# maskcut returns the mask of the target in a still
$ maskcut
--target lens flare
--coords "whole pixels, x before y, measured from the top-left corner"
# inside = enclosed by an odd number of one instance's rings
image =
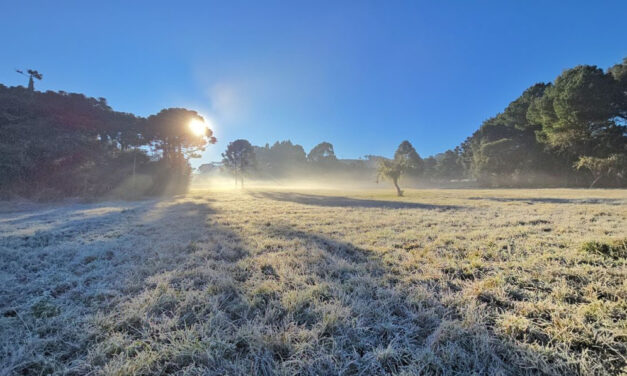
[[[198,136],[204,136],[206,133],[207,125],[202,121],[198,119],[192,119],[189,124],[189,127],[192,132],[193,133]]]

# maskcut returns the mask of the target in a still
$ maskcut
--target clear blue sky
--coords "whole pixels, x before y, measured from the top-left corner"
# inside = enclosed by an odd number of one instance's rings
[[[529,86],[537,82],[553,80],[563,69],[580,64],[593,64],[605,68],[627,57],[627,1],[328,1],[226,1],[222,2],[54,1],[0,0],[0,83],[8,85],[26,84],[26,78],[15,73],[14,68],[35,68],[44,74],[44,80],[35,85],[40,90],[61,90],[106,98],[115,109],[147,116],[169,106],[195,109],[213,120],[219,143],[209,147],[203,161],[217,160],[229,141],[243,137],[256,144],[288,139],[309,149],[322,140],[333,143],[339,157],[354,158],[368,154],[391,155],[401,140],[409,139],[423,157],[457,146],[487,118],[499,112]]]

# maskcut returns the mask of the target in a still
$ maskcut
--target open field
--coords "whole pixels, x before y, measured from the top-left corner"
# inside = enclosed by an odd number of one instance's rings
[[[328,191],[248,190],[241,192],[195,190],[186,196],[159,201],[51,204],[0,203],[0,375],[53,373],[77,375],[215,374],[219,375],[368,374],[546,374],[617,375],[627,371],[627,190],[409,190],[403,198],[394,197],[392,191]]]

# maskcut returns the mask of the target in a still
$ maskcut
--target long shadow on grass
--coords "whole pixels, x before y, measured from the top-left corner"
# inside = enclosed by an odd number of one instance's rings
[[[0,318],[18,327],[24,319],[32,333],[19,337],[21,328],[3,333],[8,346],[0,346],[0,368],[16,374],[178,374],[241,375],[250,374],[369,375],[392,374],[534,374],[533,365],[523,359],[541,358],[494,335],[485,327],[463,321],[463,312],[447,303],[439,285],[416,285],[402,280],[410,272],[397,270],[381,254],[320,234],[306,232],[287,226],[264,226],[258,230],[283,247],[275,249],[255,246],[256,239],[243,239],[241,234],[253,230],[229,225],[226,217],[213,220],[217,213],[207,203],[183,202],[135,212],[122,226],[114,227],[114,217],[108,218],[111,229],[92,227],[80,235],[87,241],[76,254],[65,252],[65,242],[41,248],[52,257],[46,270],[28,268],[12,271],[36,277],[51,275],[33,291],[14,285],[14,293],[32,294],[48,288],[50,298],[37,318],[25,301],[16,307],[20,315]],[[4,266],[26,264],[31,254]],[[18,347],[17,355],[6,354],[10,342]],[[70,283],[68,289],[57,289],[59,282]]]
[[[251,192],[252,197],[269,199],[277,201],[292,202],[307,205],[327,207],[348,207],[371,208],[402,209],[425,209],[429,210],[436,209],[444,210],[455,209],[460,209],[460,206],[448,205],[440,205],[406,202],[394,201],[359,199],[351,198],[340,196],[330,196],[285,192]]]
[[[84,238],[89,239],[90,235],[96,232],[102,233],[113,227],[132,221],[139,215],[145,214],[152,210],[158,204],[158,200],[145,200],[136,202],[116,202],[96,204],[77,204],[66,207],[51,209],[45,209],[41,212],[30,212],[5,214],[0,223],[0,244],[9,247],[24,247],[31,249],[46,247],[65,242]],[[33,228],[37,229],[34,233],[21,235],[14,233],[23,230],[28,230]],[[97,213],[98,210],[108,210],[102,213]]]
[[[578,199],[556,198],[519,198],[497,197],[469,197],[468,200],[486,200],[500,202],[522,202],[530,204],[539,203],[569,204],[595,204],[618,205],[626,204],[624,199],[598,198]]]
[[[207,225],[207,218],[215,212],[206,204],[186,202],[167,204],[157,207],[158,200],[132,203],[117,203],[125,209],[90,214],[83,217],[81,211],[105,207],[109,204],[85,205],[62,209],[56,217],[31,217],[34,223],[51,221],[46,229],[28,237],[5,236],[0,243],[0,273],[4,286],[0,299],[0,328],[3,332],[0,348],[0,374],[76,374],[99,373],[118,353],[100,353],[99,346],[109,346],[113,336],[129,336],[131,342],[144,330],[150,325],[150,317],[140,317],[128,311],[127,304],[141,298],[143,292],[157,289],[154,279],[175,269],[185,268],[188,257],[197,250],[194,242],[203,238]],[[122,318],[122,327],[109,326],[103,317]],[[235,237],[216,228],[216,233],[224,237]],[[231,253],[229,263],[244,255]],[[96,360],[89,356],[94,352],[100,354]],[[120,373],[134,373],[128,370]]]
[[[403,372],[410,374],[529,374],[540,373],[528,359],[537,359],[539,355],[495,335],[485,325],[465,323],[464,312],[444,301],[441,286],[413,284],[401,281],[404,273],[393,269],[383,258],[372,251],[318,234],[310,233],[287,227],[274,227],[269,230],[271,236],[291,241],[297,240],[305,243],[307,251],[298,253],[297,258],[305,265],[303,270],[308,272],[313,286],[302,289],[300,294],[308,298],[305,302],[299,301],[288,309],[290,322],[303,326],[315,333],[317,343],[332,342],[332,349],[322,347],[316,351],[334,360],[327,371],[332,374],[395,374]],[[299,362],[304,370],[320,366],[317,360],[298,355],[293,361]]]

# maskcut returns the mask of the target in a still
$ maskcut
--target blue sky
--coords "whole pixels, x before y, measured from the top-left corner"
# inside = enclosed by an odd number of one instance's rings
[[[32,68],[44,73],[44,80],[35,84],[38,90],[64,90],[107,99],[115,109],[147,116],[167,107],[184,107],[197,110],[212,120],[219,143],[209,147],[202,161],[217,160],[229,141],[243,137],[258,145],[288,138],[308,149],[323,140],[333,143],[339,157],[355,158],[368,154],[391,155],[401,140],[409,139],[421,155],[428,156],[456,146],[480,126],[482,121],[500,111],[529,86],[537,82],[553,80],[563,69],[580,64],[591,64],[606,68],[627,57],[627,1],[328,1],[226,1],[222,2],[54,1],[0,0],[0,47],[0,83],[7,85],[26,85],[26,78],[15,73],[14,68]]]

